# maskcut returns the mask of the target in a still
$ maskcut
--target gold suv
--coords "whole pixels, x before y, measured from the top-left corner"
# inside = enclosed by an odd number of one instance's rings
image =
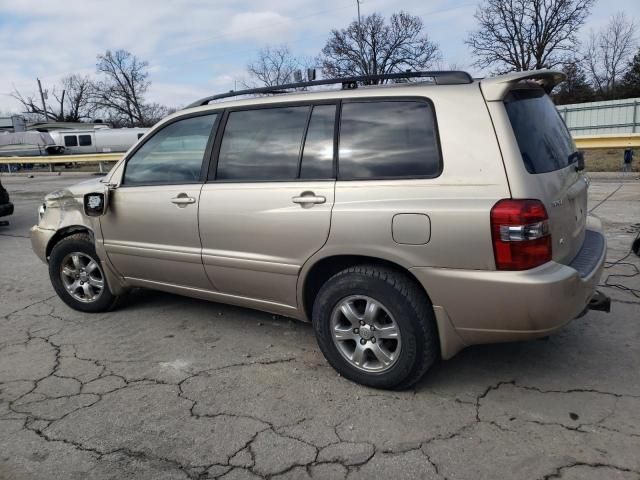
[[[465,72],[428,72],[320,81],[224,94],[207,98],[163,120],[133,146],[104,179],[85,182],[47,196],[32,234],[33,249],[48,264],[52,285],[64,303],[89,313],[110,309],[128,288],[143,287],[253,308],[312,322],[321,350],[333,367],[348,379],[378,388],[404,388],[416,382],[439,356],[447,360],[466,345],[536,338],[548,335],[589,308],[607,309],[607,298],[595,291],[605,259],[606,245],[599,220],[587,215],[587,179],[582,172],[584,162],[547,93],[564,78],[561,73],[543,70],[474,80]],[[285,93],[293,89],[338,83],[344,88]]]

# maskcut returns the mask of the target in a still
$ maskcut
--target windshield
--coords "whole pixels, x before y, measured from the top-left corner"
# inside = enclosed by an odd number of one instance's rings
[[[505,107],[517,141],[527,172],[535,174],[544,173],[562,169],[577,160],[577,155],[573,155],[576,149],[570,133],[550,98],[543,90],[515,90],[510,92],[505,100]]]

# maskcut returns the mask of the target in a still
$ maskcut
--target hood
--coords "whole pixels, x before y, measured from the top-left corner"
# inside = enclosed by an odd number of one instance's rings
[[[75,198],[82,197],[87,193],[90,193],[96,191],[102,191],[105,189],[105,185],[102,181],[104,177],[98,177],[83,181],[63,189],[52,192],[48,194],[44,197],[45,202],[55,202],[67,199],[71,200]]]

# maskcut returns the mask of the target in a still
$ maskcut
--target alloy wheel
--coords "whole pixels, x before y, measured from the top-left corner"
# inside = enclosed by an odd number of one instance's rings
[[[382,373],[390,369],[398,360],[401,348],[401,340],[399,327],[393,317],[385,306],[377,300],[366,296],[354,295],[345,298],[338,302],[332,312],[330,326],[333,341],[339,352],[351,365],[360,370],[370,373]]]

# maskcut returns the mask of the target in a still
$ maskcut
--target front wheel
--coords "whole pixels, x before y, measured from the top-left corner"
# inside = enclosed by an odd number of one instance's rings
[[[417,382],[438,357],[439,348],[436,325],[431,306],[425,293],[406,275],[385,267],[363,265],[348,268],[331,277],[323,286],[315,299],[312,318],[319,346],[329,363],[343,376],[358,383],[377,388],[407,388]]]
[[[82,232],[64,238],[53,247],[49,262],[49,273],[52,284],[57,294],[67,305],[76,310],[93,313],[111,310],[116,305],[117,297],[110,292],[104,272],[90,237]]]

